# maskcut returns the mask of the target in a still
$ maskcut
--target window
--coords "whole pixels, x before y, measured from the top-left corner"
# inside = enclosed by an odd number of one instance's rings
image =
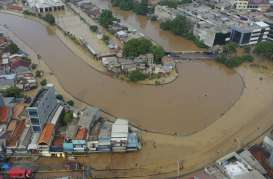
[[[39,125],[39,119],[37,118],[31,118],[31,121],[32,125]]]
[[[38,117],[38,115],[37,110],[31,109],[29,109],[28,112],[31,117]]]
[[[34,126],[32,127],[34,132],[41,132],[41,130],[40,126]]]

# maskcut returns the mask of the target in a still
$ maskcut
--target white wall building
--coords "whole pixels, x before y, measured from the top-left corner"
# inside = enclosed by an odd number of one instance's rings
[[[65,7],[64,3],[60,0],[27,0],[27,5],[35,11],[39,13],[45,13],[61,11],[65,9]]]

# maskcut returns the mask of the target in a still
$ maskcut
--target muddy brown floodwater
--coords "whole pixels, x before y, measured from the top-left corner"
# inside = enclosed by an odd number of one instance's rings
[[[92,0],[90,1],[99,7],[99,8],[106,9],[111,9],[114,15],[121,19],[121,22],[128,24],[132,27],[136,29],[140,32],[144,34],[146,38],[149,38],[154,41],[161,45],[164,49],[168,51],[170,50],[175,51],[188,50],[192,51],[196,50],[200,50],[193,42],[182,37],[175,35],[170,32],[161,30],[160,25],[158,21],[153,21],[149,20],[146,16],[140,16],[133,13],[129,11],[123,11],[116,7],[112,7],[110,2],[112,1],[110,0]]]
[[[220,115],[229,109],[239,97],[243,88],[243,83],[240,77],[233,71],[227,69],[223,66],[210,61],[198,62],[185,62],[178,64],[179,78],[171,84],[160,86],[146,86],[128,83],[102,74],[93,69],[66,47],[58,37],[51,32],[49,33],[47,28],[35,21],[11,15],[4,14],[0,14],[0,24],[5,24],[23,41],[41,55],[43,60],[47,63],[66,90],[76,97],[89,104],[97,106],[108,112],[120,117],[127,118],[133,123],[145,129],[161,132],[170,133],[177,132],[183,134],[188,134],[202,129],[218,119]]]

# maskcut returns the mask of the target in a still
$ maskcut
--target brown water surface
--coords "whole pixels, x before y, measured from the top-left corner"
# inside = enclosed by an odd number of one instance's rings
[[[166,50],[179,51],[185,50],[189,51],[196,50],[200,50],[193,42],[182,37],[174,35],[173,33],[166,31],[164,31],[160,29],[160,25],[158,21],[155,22],[148,19],[148,17],[144,16],[140,16],[135,14],[130,11],[125,11],[118,9],[120,8],[112,7],[110,1],[111,0],[91,0],[92,3],[103,9],[111,9],[115,16],[116,16],[121,19],[122,22],[129,25],[145,35],[145,37],[149,38],[154,41],[158,43],[160,45]]]
[[[227,69],[223,66],[212,61],[198,62],[185,62],[178,64],[179,78],[174,82],[170,84],[161,86],[146,86],[128,83],[102,74],[98,72],[89,66],[81,59],[70,51],[52,31],[48,31],[47,28],[37,22],[12,15],[0,14],[0,24],[5,24],[22,40],[42,56],[42,60],[46,61],[49,66],[67,91],[78,98],[88,103],[99,107],[119,117],[127,118],[137,125],[150,130],[171,133],[177,132],[187,134],[197,131],[207,126],[217,119],[223,113],[238,99],[241,93],[243,85],[240,77],[233,71]]]

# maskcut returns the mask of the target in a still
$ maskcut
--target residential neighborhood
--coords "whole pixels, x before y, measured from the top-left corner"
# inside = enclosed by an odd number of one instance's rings
[[[0,0],[0,178],[70,179],[87,178],[147,178],[208,179],[273,179],[273,7],[273,0],[75,0]]]

